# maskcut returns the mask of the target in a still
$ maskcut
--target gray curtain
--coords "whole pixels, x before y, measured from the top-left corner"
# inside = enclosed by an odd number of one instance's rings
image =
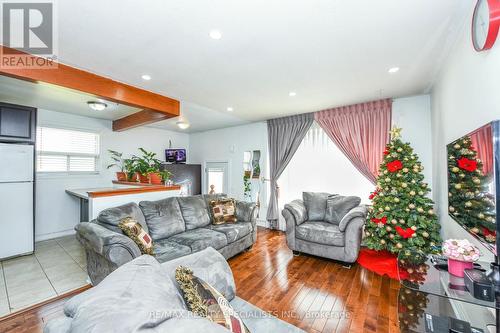
[[[313,122],[314,120],[314,113],[304,114],[268,120],[267,122],[268,130],[268,138],[270,162],[270,180],[271,184],[270,197],[267,214],[267,219],[271,227],[276,229],[279,216],[277,192],[277,180],[284,170],[292,158]]]

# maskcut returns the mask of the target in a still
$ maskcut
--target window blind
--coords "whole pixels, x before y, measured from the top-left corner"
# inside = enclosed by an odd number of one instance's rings
[[[99,134],[90,132],[81,131],[46,127],[37,127],[37,172],[97,172],[97,163],[99,156]]]

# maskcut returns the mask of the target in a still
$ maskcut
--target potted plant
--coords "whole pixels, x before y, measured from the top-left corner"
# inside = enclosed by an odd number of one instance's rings
[[[162,176],[160,172],[161,162],[160,160],[156,158],[156,153],[152,152],[149,152],[142,148],[138,148],[142,153],[142,157],[136,157],[136,170],[140,175],[140,181],[143,183],[158,184],[162,184]]]
[[[163,170],[159,172],[161,176],[162,182],[166,184],[170,179],[172,175],[173,174],[169,171],[167,170]]]
[[[475,246],[465,239],[461,240],[453,239],[449,239],[443,242],[442,251],[445,256],[448,257],[448,270],[450,274],[460,277],[464,277],[464,269],[473,269],[473,262],[478,260],[481,254],[479,249]]]
[[[108,165],[106,169],[109,169],[113,167],[117,167],[120,171],[116,172],[116,176],[118,181],[127,181],[127,175],[126,171],[127,167],[126,161],[123,157],[123,153],[122,153],[109,149],[108,151],[111,156],[113,163]]]

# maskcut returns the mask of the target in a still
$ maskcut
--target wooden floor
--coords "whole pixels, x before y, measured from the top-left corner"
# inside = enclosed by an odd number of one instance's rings
[[[280,232],[259,228],[257,242],[251,251],[239,255],[229,260],[235,278],[238,296],[273,314],[309,332],[399,332],[397,313],[397,295],[399,288],[399,283],[386,277],[381,277],[355,264],[350,270],[333,261],[305,255],[294,257],[287,247],[284,234]],[[41,332],[45,323],[49,320],[63,315],[62,310],[65,297],[0,321],[0,332]]]

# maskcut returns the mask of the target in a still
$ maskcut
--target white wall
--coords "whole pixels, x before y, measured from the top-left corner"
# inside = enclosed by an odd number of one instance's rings
[[[99,161],[99,174],[91,175],[45,174],[37,174],[36,195],[35,234],[37,240],[47,239],[74,232],[73,228],[79,221],[79,201],[64,192],[69,188],[86,188],[111,186],[115,170],[107,170],[105,166],[109,164],[107,150],[112,149],[123,152],[125,155],[138,154],[137,148],[141,147],[157,153],[159,158],[164,160],[164,149],[168,148],[170,139],[174,148],[189,148],[189,135],[150,127],[142,127],[122,132],[112,132],[110,121],[39,109],[38,114],[38,126],[44,126],[88,130],[100,133],[101,137],[101,157]]]
[[[190,148],[188,154],[192,162],[202,164],[208,161],[230,161],[230,187],[229,194],[238,198],[243,198],[242,164],[244,151],[259,149],[262,153],[263,162],[262,175],[269,179],[267,136],[267,126],[265,122],[259,122],[235,127],[190,134]],[[432,147],[431,138],[430,95],[425,95],[395,99],[393,103],[393,123],[403,128],[403,139],[410,142],[419,156],[424,166],[424,174],[432,189]],[[267,209],[267,198],[268,182],[263,187],[261,218],[265,220],[265,213]],[[313,172],[317,169],[314,161],[307,161],[309,172]]]
[[[261,177],[269,178],[268,163],[267,126],[265,122],[258,122],[251,124],[191,134],[188,155],[192,163],[203,164],[208,161],[228,161],[230,166],[229,175],[229,195],[239,199],[243,199],[243,153],[246,151],[261,150]],[[261,184],[261,207],[260,216],[264,217],[267,210],[267,191],[268,183]],[[204,185],[205,179],[203,179],[203,187]],[[205,177],[204,171],[202,176]]]
[[[474,50],[471,43],[470,26],[472,9],[463,27],[460,37],[445,64],[432,90],[431,96],[432,106],[433,153],[434,157],[433,168],[435,189],[434,197],[438,205],[444,237],[463,238],[473,238],[461,228],[447,214],[447,187],[446,144],[493,120],[500,119],[500,39],[491,50],[479,53]],[[491,256],[485,259],[492,260]],[[483,253],[489,253],[485,249]]]

